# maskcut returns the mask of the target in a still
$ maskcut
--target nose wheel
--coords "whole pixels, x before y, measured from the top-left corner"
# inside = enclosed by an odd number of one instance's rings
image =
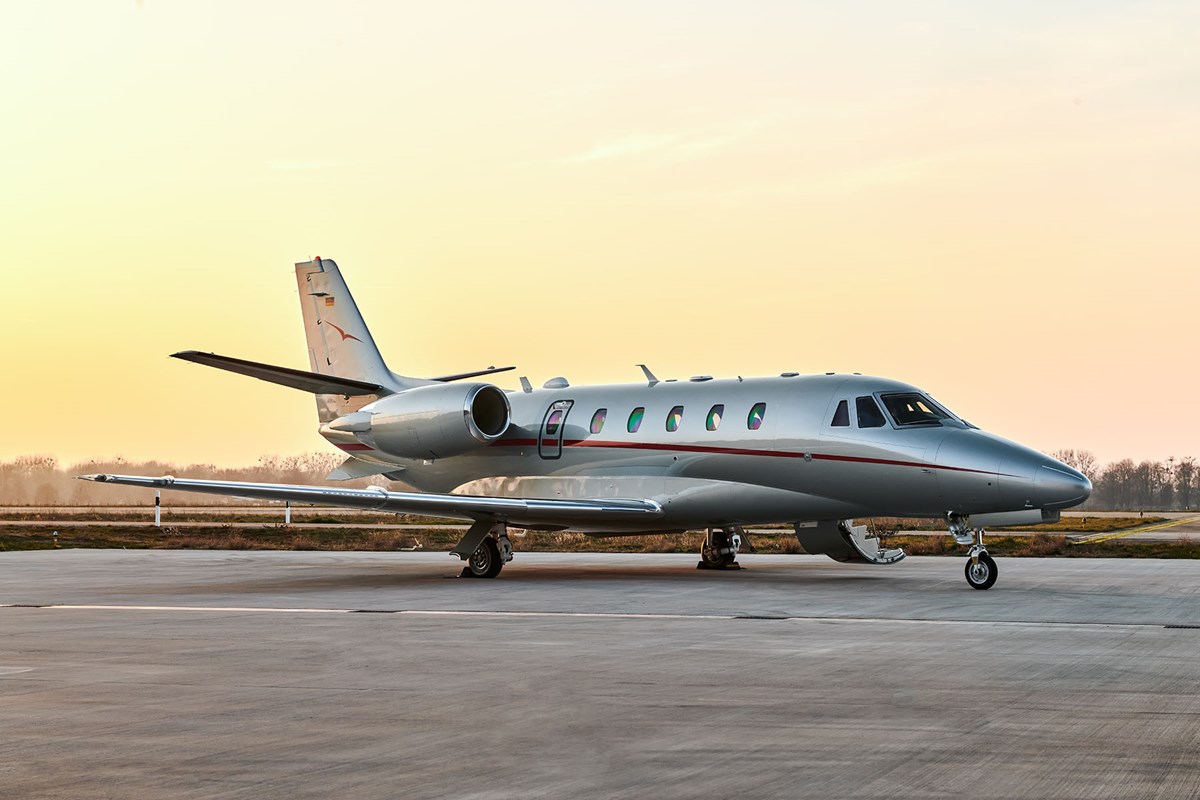
[[[971,587],[978,590],[987,590],[995,584],[998,576],[998,569],[994,560],[987,552],[983,542],[984,530],[980,528],[970,528],[968,517],[952,513],[947,516],[948,527],[959,545],[971,545],[965,569],[966,580]]]
[[[991,587],[997,581],[998,571],[995,561],[985,552],[968,559],[965,568],[965,576],[968,583],[973,589],[985,590]]]

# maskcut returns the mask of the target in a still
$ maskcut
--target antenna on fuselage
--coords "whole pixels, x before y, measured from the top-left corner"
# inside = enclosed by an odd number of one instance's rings
[[[522,389],[524,393],[530,393],[533,391],[532,386],[529,380],[526,376],[522,376],[519,378]]]
[[[638,364],[637,366],[641,369],[650,386],[657,384],[659,380],[645,364]]]

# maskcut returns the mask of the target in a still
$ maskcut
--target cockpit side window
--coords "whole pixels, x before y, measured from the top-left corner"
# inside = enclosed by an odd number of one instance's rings
[[[839,403],[836,409],[830,424],[834,427],[849,427],[850,423],[847,399],[843,399]]]
[[[859,428],[871,428],[882,427],[887,423],[875,400],[870,396],[861,396],[856,399],[856,409]]]
[[[952,419],[951,415],[942,409],[926,397],[918,393],[910,392],[908,393],[893,393],[881,395],[882,401],[897,425],[940,425],[942,419]]]

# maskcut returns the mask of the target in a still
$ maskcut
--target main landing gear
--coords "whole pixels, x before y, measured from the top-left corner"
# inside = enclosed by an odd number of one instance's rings
[[[978,590],[986,590],[995,584],[998,576],[998,569],[994,560],[987,552],[983,542],[984,530],[980,528],[970,528],[969,517],[951,513],[946,516],[949,530],[959,545],[970,545],[965,571],[966,580],[971,587]]]
[[[482,520],[474,523],[452,551],[450,555],[456,555],[466,562],[460,577],[494,578],[499,575],[504,565],[513,559],[513,551],[511,542],[507,535],[506,526],[503,522],[496,522],[489,520]]]
[[[707,528],[705,540],[701,547],[700,560],[697,565],[697,569],[742,569],[735,559],[742,546],[746,546],[748,552],[755,552],[752,545],[740,526],[732,526],[725,528]]]

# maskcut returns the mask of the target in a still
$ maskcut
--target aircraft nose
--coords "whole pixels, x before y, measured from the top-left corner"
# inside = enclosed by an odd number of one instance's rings
[[[1085,501],[1091,494],[1092,486],[1088,478],[1078,471],[1063,463],[1038,452],[1022,446],[1013,446],[1008,452],[1001,469],[1001,487],[1004,498],[1010,508],[1028,508],[1061,509],[1077,505]]]
[[[1053,466],[1042,465],[1037,471],[1034,483],[1034,490],[1040,500],[1041,508],[1059,508],[1075,506],[1087,500],[1092,490],[1092,485],[1089,479],[1081,473],[1063,464]]]

